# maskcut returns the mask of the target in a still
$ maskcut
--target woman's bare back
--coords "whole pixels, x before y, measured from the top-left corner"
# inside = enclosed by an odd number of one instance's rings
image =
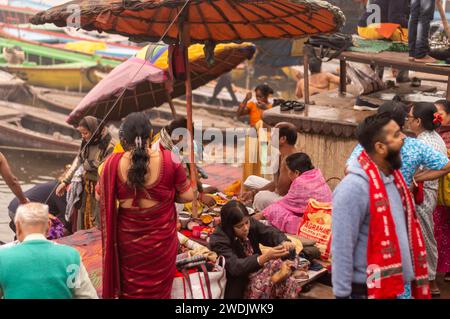
[[[156,182],[161,173],[162,165],[162,152],[148,149],[148,152],[150,159],[147,170],[147,173],[145,177],[145,187],[148,188],[152,186]],[[120,160],[119,164],[118,169],[119,178],[123,181],[127,181],[127,177],[129,169],[131,166],[131,152],[126,152]],[[139,206],[142,208],[149,208],[155,206],[159,202],[155,200],[143,199],[139,199]],[[124,208],[132,208],[133,198],[126,199],[120,200],[120,206]]]

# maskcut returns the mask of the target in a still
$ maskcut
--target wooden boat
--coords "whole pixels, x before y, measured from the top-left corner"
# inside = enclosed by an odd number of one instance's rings
[[[30,8],[8,5],[0,4],[0,23],[12,23],[19,24],[28,23],[30,18],[35,15],[38,11]]]
[[[16,76],[0,70],[0,99],[8,101],[16,101],[18,98],[29,97],[31,96],[31,93],[23,80],[20,79]]]
[[[218,138],[218,142],[225,144],[227,141],[227,130],[238,129],[242,129],[243,130],[249,128],[249,126],[232,118],[225,118],[222,116],[215,115],[203,109],[193,109],[194,134],[196,138],[198,136],[203,136],[203,144],[208,144]],[[157,108],[153,108],[145,112],[150,115],[151,122],[155,132],[159,132],[159,130],[168,125],[173,119],[169,105],[164,105]],[[186,117],[186,107],[182,108],[177,108],[177,115]],[[211,136],[212,133],[220,135],[215,136]],[[209,134],[203,135],[207,129],[208,133]],[[229,138],[233,138],[230,134]]]
[[[4,48],[10,48],[17,47],[24,51],[25,55],[25,61],[21,64],[15,64],[7,63],[3,54],[0,60],[0,68],[6,71],[17,75],[31,85],[46,87],[64,90],[79,91],[88,91],[94,87],[100,80],[95,73],[96,70],[108,72],[121,63],[120,61],[102,58],[98,56],[78,53],[46,47],[28,42],[0,38],[0,49],[2,53]]]
[[[54,48],[90,54],[93,53],[106,58],[124,60],[136,54],[141,48],[137,46],[124,45],[119,43],[115,44],[101,42],[97,41],[86,40],[81,37],[74,36],[70,36],[64,33],[56,32],[48,30],[41,30],[29,27],[30,26],[20,26],[4,24],[5,25],[0,25],[0,35],[6,38],[22,41],[38,42],[43,46],[53,47]]]
[[[44,107],[50,110],[68,115],[81,101],[85,95],[84,93],[71,92],[32,86],[30,90],[33,96],[32,104],[38,106]],[[205,110],[212,114],[227,118],[235,118],[237,111],[237,107],[214,105],[210,105],[206,103],[193,102],[193,110]],[[180,109],[181,113],[186,107],[186,101],[180,98],[181,99],[174,99],[173,102],[176,107],[177,113]],[[194,100],[201,99],[200,94],[197,94],[199,89],[198,89],[193,92]],[[219,103],[229,103],[225,100],[222,100],[222,96],[219,95]]]
[[[22,24],[28,24],[31,17],[40,11],[49,9],[53,5],[61,4],[66,0],[60,0],[55,3],[55,1],[51,4],[28,0],[8,0],[7,2],[0,0],[0,23],[13,23],[17,25]],[[83,38],[84,40],[99,41],[103,41],[109,43],[129,43],[128,38],[126,37],[114,34],[100,33],[96,31],[87,31],[74,28],[66,27],[64,28],[59,28],[60,32],[63,32],[70,36],[77,36]]]
[[[92,41],[102,41],[108,43],[119,43],[130,44],[128,38],[117,34],[100,33],[96,31],[88,31],[80,29],[65,27],[64,30],[67,35],[76,37],[80,37],[85,40]]]
[[[204,110],[208,111],[209,112],[214,115],[217,115],[229,118],[233,118],[235,117],[237,113],[238,107],[231,107],[215,105],[211,105],[206,103],[192,102],[193,109]],[[181,99],[174,99],[173,102],[176,107],[177,105],[177,110],[181,108],[186,108],[186,102],[184,99],[180,98]]]
[[[31,103],[35,106],[43,107],[52,111],[66,115],[69,115],[72,111],[79,103],[85,95],[84,93],[73,92],[67,91],[63,91],[45,88],[31,86],[30,89],[33,98]]]
[[[224,133],[227,128],[248,128],[248,125],[234,120],[234,118],[225,118],[222,116],[212,114],[208,111],[204,109],[193,109],[193,116],[194,122],[202,123],[203,130],[211,128],[217,128]],[[169,105],[164,105],[157,108],[153,108],[147,111],[146,112],[152,115],[152,119],[161,118],[169,121],[169,122],[173,120],[172,114]],[[177,108],[177,115],[186,117],[186,108]]]
[[[3,146],[8,146],[45,151],[55,151],[72,155],[77,153],[81,142],[79,132],[71,126],[65,123],[65,118],[63,115],[53,112],[12,102],[0,101],[0,144]]]
[[[33,10],[37,12],[43,10],[45,10],[51,7],[51,5],[47,3],[45,3],[49,1],[33,0],[6,0],[7,3],[11,6],[29,9],[29,10]],[[64,0],[56,0],[58,1],[52,0],[54,1],[51,1],[52,5],[57,5],[64,2]]]
[[[53,24],[48,23],[41,25],[34,25],[28,22],[27,23],[15,25],[19,28],[27,28],[33,30],[44,31],[48,31],[58,33],[62,35],[66,34],[65,33],[63,29],[58,27]]]

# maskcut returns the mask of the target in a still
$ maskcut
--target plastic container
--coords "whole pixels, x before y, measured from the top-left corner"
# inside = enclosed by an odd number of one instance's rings
[[[180,221],[181,227],[182,229],[186,229],[188,225],[188,224],[191,220],[191,215],[185,212],[180,212],[178,215],[179,223]]]
[[[192,236],[196,238],[200,238],[203,227],[201,226],[194,226],[192,229]]]

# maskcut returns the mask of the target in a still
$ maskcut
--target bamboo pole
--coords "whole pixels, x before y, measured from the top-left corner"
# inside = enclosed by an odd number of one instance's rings
[[[194,147],[193,143],[194,137],[193,123],[192,108],[192,90],[190,70],[188,50],[191,41],[190,36],[190,27],[189,22],[185,20],[180,30],[182,38],[182,43],[184,47],[185,53],[184,51],[186,70],[186,78],[185,85],[186,91],[187,125],[188,131],[190,135],[188,141],[189,163],[191,186],[194,192],[194,199],[192,203],[192,218],[198,218],[197,201],[198,192],[197,179],[197,174],[195,164]],[[188,17],[189,5],[187,5],[184,17]]]
[[[438,9],[443,25],[445,32],[449,41],[450,41],[450,31],[448,22],[446,16],[444,8],[442,2],[442,0],[436,0],[436,6]]]
[[[304,55],[304,93],[303,91],[304,98],[304,102],[307,106],[310,102],[309,89],[309,59],[308,52],[305,52]]]

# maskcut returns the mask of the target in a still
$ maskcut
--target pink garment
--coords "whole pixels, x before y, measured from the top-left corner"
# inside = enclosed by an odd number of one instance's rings
[[[438,256],[437,273],[450,273],[450,207],[438,206],[434,212],[433,216],[435,225],[434,232],[435,237],[437,244]]]
[[[264,216],[273,226],[286,233],[292,234],[296,234],[302,217],[310,198],[312,198],[320,202],[332,202],[332,193],[323,176],[319,169],[313,169],[302,174],[293,181],[290,187],[288,194],[281,199],[272,204],[263,211]]]

